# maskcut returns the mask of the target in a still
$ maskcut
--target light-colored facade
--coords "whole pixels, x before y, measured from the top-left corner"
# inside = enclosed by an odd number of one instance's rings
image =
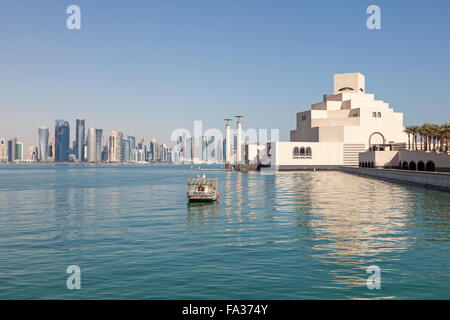
[[[0,163],[7,162],[8,160],[7,143],[5,139],[4,138],[0,138]]]
[[[375,99],[374,95],[365,92],[365,76],[359,73],[334,74],[334,93],[330,95],[324,95],[323,101],[312,105],[310,110],[297,113],[296,122],[296,129],[290,132],[290,142],[272,142],[272,165],[282,169],[303,169],[315,167],[357,166],[359,162],[358,153],[368,150],[374,144],[396,144],[400,146],[406,146],[407,137],[403,130],[403,114],[394,111],[386,102]]]
[[[97,161],[97,151],[96,136],[96,132],[95,128],[91,127],[88,130],[87,149],[87,161],[92,163]]]
[[[46,127],[40,127],[39,129],[38,127],[39,145],[39,153],[38,157],[39,161],[43,162],[47,162],[48,160],[48,155],[49,147],[48,143],[49,137],[49,129]]]
[[[423,151],[419,150],[404,150],[398,151],[386,149],[386,150],[364,152],[359,154],[359,167],[380,168],[391,168],[418,171],[433,171],[450,172],[450,155],[446,152]]]
[[[26,161],[29,162],[34,162],[38,161],[38,156],[39,158],[38,151],[38,147],[36,146],[30,146],[27,151],[27,157]]]
[[[121,160],[121,147],[123,135],[120,133],[116,131],[111,131],[108,138],[108,161],[111,162],[120,162]]]

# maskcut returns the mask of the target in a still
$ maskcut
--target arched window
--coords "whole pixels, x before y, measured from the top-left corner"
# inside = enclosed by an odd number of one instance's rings
[[[374,168],[374,164],[373,160],[370,164],[370,167],[373,168]]]
[[[307,147],[306,150],[306,157],[307,157],[311,158],[312,156],[312,151],[310,147]]]
[[[415,172],[416,168],[416,163],[413,161],[412,160],[409,164],[409,170],[414,170]]]
[[[298,146],[297,148],[296,146],[293,150],[293,158],[299,158],[300,154]]]
[[[425,171],[425,165],[423,161],[419,161],[417,167],[418,171]]]
[[[304,157],[305,155],[305,149],[306,148],[302,147],[300,149],[300,157]]]
[[[435,165],[432,161],[428,161],[426,164],[426,171],[435,171]]]
[[[406,161],[404,161],[402,165],[402,169],[407,170],[408,170],[408,162]]]
[[[377,115],[376,112],[373,112],[372,115],[372,117],[376,118]]]
[[[377,115],[378,118],[381,118],[381,112],[378,112]]]

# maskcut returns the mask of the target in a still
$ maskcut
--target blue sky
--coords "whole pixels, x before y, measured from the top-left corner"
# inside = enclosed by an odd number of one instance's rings
[[[37,127],[44,125],[53,129],[55,120],[60,118],[70,120],[73,135],[76,118],[86,119],[86,123],[109,131],[115,129],[148,141],[152,136],[167,143],[171,132],[177,128],[193,128],[193,120],[203,120],[205,128],[223,128],[223,118],[240,114],[245,115],[243,127],[264,128],[280,128],[280,139],[287,140],[291,129],[295,129],[295,113],[322,99],[323,94],[332,92],[332,74],[344,72],[360,72],[366,75],[366,90],[404,114],[405,125],[449,121],[449,62],[450,1],[369,1],[357,0],[335,1],[196,0],[188,1],[23,1],[3,0],[0,5],[0,137],[16,136],[27,145],[37,144]],[[66,7],[72,4],[80,5],[82,14],[82,30],[66,29]],[[367,30],[366,25],[366,9],[372,3],[381,7],[382,30]]]

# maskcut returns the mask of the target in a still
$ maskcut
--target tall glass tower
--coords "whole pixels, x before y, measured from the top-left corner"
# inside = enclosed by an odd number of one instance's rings
[[[38,127],[39,141],[39,155],[38,157],[40,162],[47,162],[48,160],[48,152],[49,148],[48,144],[49,136],[49,129],[46,127],[40,127],[39,129]]]
[[[130,157],[129,161],[132,162],[136,162],[136,146],[135,137],[131,136],[128,136],[129,150]]]
[[[129,140],[127,139],[122,139],[121,156],[121,162],[129,162],[130,160],[130,147]]]
[[[85,143],[85,120],[76,119],[76,136],[75,151],[76,159],[81,162],[85,160],[85,153],[84,155],[85,147],[84,149]]]
[[[70,137],[70,126],[68,121],[62,120],[56,120],[55,133],[55,161],[69,161]]]
[[[96,160],[97,162],[101,162],[102,160],[102,129],[97,129],[95,130],[96,138]]]
[[[13,138],[10,140],[8,140],[8,149],[7,147],[8,155],[8,162],[14,162],[15,160],[16,152],[16,148],[17,138]]]

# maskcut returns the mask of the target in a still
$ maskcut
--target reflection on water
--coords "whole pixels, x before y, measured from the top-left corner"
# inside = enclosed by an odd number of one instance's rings
[[[203,224],[204,225],[214,223],[210,220],[217,216],[219,210],[218,206],[220,205],[220,201],[215,201],[213,202],[188,202],[187,207],[188,212],[187,219],[189,225],[192,226]]]
[[[290,213],[295,212],[297,216],[297,224],[302,230],[307,229],[308,241],[313,243],[314,256],[324,262],[340,266],[359,267],[368,259],[372,257],[376,258],[379,254],[399,253],[406,250],[414,240],[414,236],[408,235],[406,228],[411,210],[411,198],[414,196],[403,187],[374,180],[367,181],[355,176],[342,174],[338,175],[325,172],[307,172],[300,174],[278,174],[275,185],[275,202],[280,221],[286,221],[291,218]],[[350,285],[359,286],[365,282],[366,278],[357,277],[346,270],[338,269],[330,271],[333,275],[333,283],[340,285]],[[300,242],[305,238],[299,238]]]
[[[302,172],[280,172],[275,175],[233,172],[210,172],[207,176],[219,178],[220,200],[212,203],[188,203],[185,190],[186,178],[193,175],[188,166],[48,166],[20,166],[0,167],[0,288],[0,298],[34,298],[229,299],[412,298],[450,298],[449,238],[450,230],[450,200],[447,193],[374,180],[332,171]],[[86,273],[82,296],[75,296],[65,288],[65,268],[70,264],[79,264]],[[374,263],[382,269],[382,290],[369,290],[366,286],[366,268]],[[14,184],[9,183],[14,175]]]

